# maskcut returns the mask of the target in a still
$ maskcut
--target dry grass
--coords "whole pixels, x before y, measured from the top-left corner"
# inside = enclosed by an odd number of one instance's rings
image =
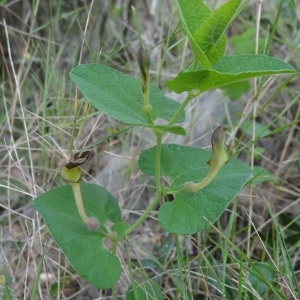
[[[0,114],[0,211],[1,233],[0,270],[6,279],[6,285],[13,290],[14,299],[29,299],[38,273],[39,265],[42,261],[36,299],[84,299],[110,299],[112,291],[99,291],[84,282],[73,270],[49,234],[40,216],[32,210],[31,203],[39,194],[62,184],[59,173],[68,155],[74,117],[73,112],[75,88],[68,77],[68,72],[79,63],[92,62],[106,63],[137,77],[135,54],[139,42],[133,23],[130,5],[136,6],[141,23],[142,37],[150,51],[152,80],[162,87],[165,80],[173,76],[190,61],[191,55],[182,32],[178,32],[178,20],[175,7],[170,1],[103,1],[101,5],[94,1],[64,1],[34,2],[24,1],[7,3],[0,8],[1,99]],[[239,256],[234,246],[244,250],[248,258],[269,263],[283,273],[273,278],[288,299],[296,299],[297,295],[286,273],[294,272],[300,282],[300,237],[292,225],[300,227],[300,176],[299,172],[300,144],[299,117],[300,113],[298,76],[281,87],[287,78],[275,77],[255,84],[237,103],[229,103],[227,115],[222,94],[218,92],[205,95],[190,105],[188,122],[184,125],[190,134],[183,140],[168,136],[165,141],[182,143],[204,147],[209,146],[210,132],[216,123],[226,121],[233,126],[229,142],[239,151],[235,154],[251,165],[259,165],[268,170],[277,180],[247,187],[223,215],[214,228],[194,236],[180,239],[185,267],[189,271],[182,281],[179,275],[176,242],[173,236],[163,232],[157,221],[155,212],[128,240],[133,264],[139,270],[134,273],[137,278],[155,277],[166,298],[176,299],[176,288],[184,283],[190,285],[199,299],[221,299],[216,277],[236,289],[239,278]],[[147,130],[136,128],[119,133],[127,127],[99,113],[79,99],[79,114],[75,129],[74,150],[89,146],[93,156],[85,167],[85,180],[103,185],[116,196],[123,211],[123,221],[132,222],[145,209],[153,190],[153,181],[137,171],[136,160],[140,152],[154,143],[153,138]],[[290,0],[283,9],[270,51],[272,55],[281,57],[299,69],[300,54],[299,47],[299,3]],[[268,26],[274,22],[278,7],[276,0],[262,6],[260,36],[264,41],[270,31]],[[252,136],[241,129],[242,120],[252,120],[253,116],[273,133],[252,143]],[[230,30],[232,36],[254,25],[254,20],[258,15],[251,4]],[[121,245],[118,253],[124,269],[118,288],[119,294],[124,295],[131,281],[126,265],[125,245]],[[275,232],[279,227],[286,244],[286,250],[292,264],[288,270],[284,269],[286,262]],[[226,241],[229,248],[226,259],[222,246]],[[250,290],[257,288],[249,280],[245,285]],[[268,299],[268,294],[261,298],[255,293],[252,299]],[[263,149],[261,153],[255,154],[256,147]],[[229,42],[228,51],[233,52],[233,46]],[[152,262],[159,258],[159,267]],[[269,294],[271,300],[275,295]]]

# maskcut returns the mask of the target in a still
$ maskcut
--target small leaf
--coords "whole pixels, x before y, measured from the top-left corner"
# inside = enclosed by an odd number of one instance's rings
[[[270,129],[269,129],[267,125],[264,125],[260,123],[256,122],[255,125],[255,139],[258,139],[263,138],[268,136],[272,133]],[[243,122],[241,129],[244,130],[245,133],[251,136],[252,136],[252,122]]]
[[[6,262],[4,263],[2,259],[0,266],[0,293],[1,299],[6,300],[13,300],[14,298],[12,294],[13,288],[12,284],[13,282],[13,278],[10,274],[9,269],[10,268],[8,264],[6,267]]]
[[[232,36],[230,39],[230,43],[233,47],[233,53],[236,54],[254,54],[255,52],[256,38],[256,27],[252,27],[245,30],[240,34]],[[260,36],[258,42],[258,53],[262,53],[264,51],[265,45],[265,39],[267,39]]]
[[[297,234],[292,234],[287,236],[285,239],[285,243],[289,244],[294,245],[298,243],[299,243],[300,237],[300,233],[295,233]]]
[[[221,89],[225,95],[229,97],[231,99],[229,100],[235,101],[239,99],[250,87],[250,85],[248,81],[238,81],[240,82],[235,82],[225,86],[221,87]]]
[[[291,216],[287,213],[283,213],[278,216],[280,220],[280,223],[289,230],[298,232],[300,235],[300,222],[299,215],[297,214]]]
[[[185,31],[189,40],[193,53],[195,61],[199,61],[202,67],[206,69],[210,69],[211,65],[217,62],[224,55],[226,44],[226,40],[225,35],[221,36],[215,37],[215,42],[209,47],[201,48],[205,45],[199,41],[195,35],[202,27],[213,14],[210,8],[201,0],[177,0],[176,2],[179,12],[180,17]]]
[[[190,70],[181,72],[175,79],[166,82],[168,88],[169,88],[177,93],[181,93],[185,91],[195,90],[199,90],[202,92],[219,87],[250,78],[259,76],[272,75],[284,73],[295,73],[295,69],[290,65],[277,58],[261,55],[240,55],[238,56],[224,56],[219,62],[213,66],[212,70],[200,70],[192,71]]]
[[[152,128],[155,128],[162,131],[168,132],[179,135],[185,136],[186,134],[186,132],[184,128],[179,126],[170,126],[158,125],[154,125],[156,126],[152,126]]]
[[[225,32],[227,28],[231,22],[242,0],[230,0],[222,5],[214,12],[207,18],[205,20],[199,27],[196,31],[194,35],[195,41],[200,47],[204,53],[208,53],[219,41],[223,37]]]
[[[176,4],[179,11],[179,14],[182,22],[186,31],[193,35],[200,26],[212,13],[211,9],[201,0],[176,0]]]
[[[111,228],[111,230],[115,232],[116,233],[116,237],[119,238],[123,235],[124,232],[129,228],[129,224],[125,222],[116,222],[118,223],[113,224]]]
[[[211,64],[215,64],[216,63],[224,56],[225,52],[226,44],[226,40],[225,36],[222,36],[214,46],[210,48],[208,52],[207,51],[207,56]]]
[[[104,112],[116,119],[125,123],[150,127],[153,126],[143,108],[143,98],[141,82],[137,79],[104,65],[96,64],[84,64],[76,67],[70,72],[70,76],[84,96],[99,110]],[[158,118],[166,120],[170,120],[179,107],[179,103],[167,97],[154,85],[150,85],[150,103],[152,107],[151,115],[154,120]],[[183,113],[177,121],[181,123],[184,119],[184,115]]]
[[[131,284],[126,293],[126,300],[145,300],[152,299],[159,300],[163,300],[163,298],[157,286],[152,282],[144,282],[140,283],[135,283],[136,288],[136,292]]]
[[[104,245],[104,235],[99,231],[89,231],[81,219],[77,210],[73,193],[71,186],[65,185],[52,190],[41,195],[33,203],[33,208],[41,214],[47,225],[52,236],[69,260],[71,264],[78,274],[87,281],[99,288],[106,289],[112,287],[117,281],[121,272],[121,266],[118,258],[107,250]],[[97,218],[103,229],[107,219],[110,219],[113,223],[121,221],[121,213],[118,204],[111,194],[99,186],[93,184],[81,183],[80,186],[86,212],[88,216]]]
[[[254,166],[253,171],[253,177],[251,181],[254,184],[259,184],[265,182],[276,182],[277,180],[275,176],[265,169],[263,167],[259,166]]]
[[[230,157],[230,161],[222,167],[218,174],[212,182],[204,188],[194,193],[189,193],[182,191],[176,194],[174,201],[165,203],[160,209],[158,215],[160,223],[165,230],[172,233],[181,234],[193,234],[209,227],[209,222],[213,223],[218,219],[232,199],[236,196],[250,177],[252,173],[250,168],[242,162]],[[171,180],[170,188],[170,192],[180,190],[186,181],[195,181],[205,177],[209,169],[207,162],[210,158],[213,152],[200,149],[170,144],[162,146],[161,159],[161,176],[166,176]],[[143,152],[139,160],[139,166],[144,173],[155,176],[155,147]]]
[[[251,285],[259,295],[264,295],[265,291],[267,288],[266,284],[260,279],[262,275],[267,281],[273,282],[273,278],[276,273],[276,271],[272,265],[268,263],[262,262],[256,262],[250,269],[247,280],[249,280],[249,281]]]
[[[211,10],[207,6],[202,0],[176,0],[176,4],[178,9],[180,18],[187,36],[189,40],[193,53],[195,61],[199,61],[204,69],[210,69],[211,65],[208,58],[200,47],[195,40],[194,35],[195,32],[205,19],[211,15]]]

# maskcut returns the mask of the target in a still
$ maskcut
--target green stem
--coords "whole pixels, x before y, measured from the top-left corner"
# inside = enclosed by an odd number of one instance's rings
[[[117,288],[115,284],[112,288],[112,294],[113,300],[117,300]]]
[[[74,119],[73,121],[71,134],[70,147],[69,152],[70,150],[70,156],[69,161],[71,161],[73,153],[74,136],[75,134],[76,125],[78,113],[78,108],[79,104],[78,97],[78,91],[76,88],[74,103],[73,112],[74,110]]]
[[[78,183],[70,183],[71,187],[72,187],[74,196],[75,198],[76,204],[79,214],[81,218],[85,225],[88,221],[88,218],[85,211],[82,199],[82,196],[80,188],[80,184]]]
[[[161,150],[163,133],[160,132],[156,134],[157,143],[156,150],[156,163],[155,172],[156,188],[156,192],[157,194],[161,194],[161,190],[160,173],[161,155]]]
[[[176,247],[177,258],[179,277],[179,284],[178,288],[180,291],[184,296],[183,300],[184,299],[188,299],[185,297],[186,291],[186,287],[184,286],[183,269],[183,260],[181,248],[179,240],[179,237],[176,233],[175,237]]]
[[[190,101],[191,100],[199,95],[201,92],[197,90],[198,91],[189,91],[187,96],[186,97],[184,101],[180,106],[170,121],[169,120],[168,126],[174,125],[172,124],[176,122],[176,121],[180,115],[184,110],[186,106]]]
[[[129,274],[130,282],[131,282],[134,295],[134,299],[139,299],[139,297],[137,289],[137,284],[132,270],[133,270],[132,262],[129,253],[129,249],[127,241],[125,243],[126,249],[127,267]]]
[[[149,92],[150,78],[151,77],[147,78],[147,83],[145,85],[145,90],[143,85],[143,102],[144,104],[143,109],[144,111],[147,115],[149,119],[149,122],[153,124],[154,123],[151,115],[152,109],[152,107],[149,100]]]
[[[161,194],[159,193],[157,193],[157,194],[153,201],[148,207],[137,221],[126,230],[122,236],[118,239],[119,241],[130,234],[133,231],[145,220],[158,203],[161,198]]]
[[[159,132],[156,132],[157,143],[156,150],[156,170],[155,174],[156,186],[156,195],[154,199],[137,221],[133,224],[118,238],[117,242],[118,242],[127,236],[139,226],[148,216],[151,212],[156,206],[160,200],[162,195],[161,194],[160,172],[160,170],[161,149],[163,133]]]
[[[71,134],[70,145],[69,151],[70,153],[69,162],[71,161],[73,153],[74,136],[75,135],[76,123],[76,116],[75,116],[73,121]]]

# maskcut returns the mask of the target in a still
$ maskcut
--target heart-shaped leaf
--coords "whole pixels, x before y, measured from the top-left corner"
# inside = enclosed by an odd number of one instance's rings
[[[234,158],[230,158],[229,162],[223,166],[214,180],[203,189],[193,193],[181,192],[176,193],[175,198],[172,202],[165,203],[160,209],[158,215],[160,223],[165,230],[172,233],[181,234],[192,234],[207,228],[210,222],[215,222],[223,212],[232,199],[237,195],[252,174],[251,169],[244,163]],[[179,191],[183,186],[185,182],[192,181],[199,181],[206,176],[209,171],[209,167],[206,162],[212,157],[212,152],[194,148],[170,144],[162,146],[161,159],[161,175],[169,178],[171,182],[170,191]],[[139,166],[143,172],[153,176],[155,175],[155,147],[154,147],[143,152],[139,160]]]
[[[141,82],[137,79],[104,65],[96,64],[84,64],[76,67],[70,72],[70,76],[84,96],[99,110],[104,112],[116,119],[125,123],[155,128],[157,126],[152,124],[143,109],[143,98]],[[170,120],[178,109],[180,104],[174,100],[167,97],[155,86],[151,84],[149,96],[150,102],[152,107],[152,111],[151,115],[154,120],[160,118],[166,120]],[[184,121],[184,113],[179,117],[178,122]],[[168,131],[167,126],[165,131]]]
[[[235,82],[258,76],[270,75],[284,73],[295,73],[295,69],[290,65],[277,58],[261,55],[241,55],[237,56],[225,56],[209,70],[204,70],[204,69],[193,71],[190,70],[181,72],[177,77],[171,80],[166,83],[169,88],[177,93],[181,93],[185,91],[195,90],[199,90],[202,92],[220,87]]]
[[[89,231],[79,216],[71,186],[65,185],[52,190],[41,195],[33,203],[33,208],[41,214],[47,225],[52,236],[69,260],[71,264],[78,274],[87,281],[99,288],[106,289],[112,287],[117,281],[121,272],[121,266],[117,257],[109,252],[103,244],[105,237],[100,231]],[[112,195],[98,185],[83,183],[80,185],[84,206],[88,217],[94,217],[98,219],[101,228],[105,229],[105,222],[108,218],[114,223],[119,222],[121,218],[120,208]]]

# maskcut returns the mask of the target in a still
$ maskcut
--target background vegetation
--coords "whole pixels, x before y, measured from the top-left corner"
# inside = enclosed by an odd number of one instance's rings
[[[34,1],[24,0],[5,3],[0,7],[0,53],[1,57],[0,114],[0,202],[1,242],[0,256],[1,288],[8,296],[12,290],[13,299],[29,299],[33,291],[37,290],[36,299],[110,299],[111,291],[98,291],[77,276],[49,234],[42,220],[31,208],[32,201],[39,194],[62,184],[60,170],[68,155],[73,123],[73,103],[76,91],[67,73],[79,63],[99,62],[138,77],[136,54],[139,42],[132,16],[131,4],[136,8],[140,22],[143,39],[150,55],[152,80],[163,89],[165,80],[171,78],[191,60],[192,56],[179,22],[175,5],[172,1]],[[190,105],[186,125],[188,137],[174,140],[169,134],[164,141],[208,147],[211,132],[220,122],[229,124],[231,133],[228,141],[235,155],[253,167],[257,176],[253,184],[246,187],[217,222],[208,230],[192,236],[181,237],[177,242],[173,235],[167,234],[159,227],[155,213],[131,237],[118,254],[124,269],[118,288],[121,300],[133,278],[144,280],[155,280],[165,299],[299,299],[300,265],[300,202],[299,77],[277,76],[261,80],[251,81],[219,91],[206,93]],[[149,201],[154,183],[146,176],[139,172],[136,163],[139,153],[154,143],[150,132],[136,128],[129,128],[92,109],[81,99],[75,131],[75,150],[88,149],[94,153],[86,166],[85,180],[103,185],[116,196],[123,210],[123,219],[130,223],[138,217]],[[229,30],[228,54],[267,53],[280,58],[298,68],[300,64],[300,4],[295,0],[273,1],[256,6],[259,1],[251,1]],[[208,1],[211,8],[223,1]],[[268,278],[270,285],[262,283],[261,277]],[[176,99],[181,100],[181,95],[172,95]],[[127,255],[133,259],[128,262]]]

